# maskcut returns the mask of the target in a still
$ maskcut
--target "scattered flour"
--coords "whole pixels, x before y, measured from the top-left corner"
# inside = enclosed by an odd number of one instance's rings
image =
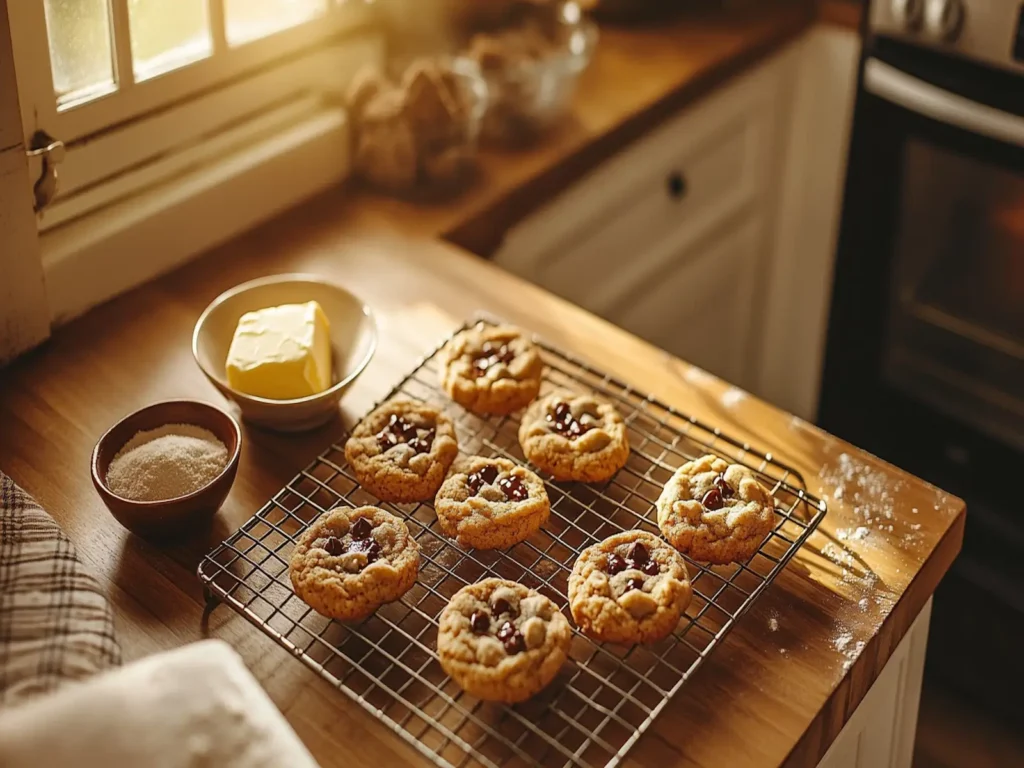
[[[723,393],[720,399],[721,403],[727,408],[732,409],[734,408],[747,398],[747,394],[742,390],[735,387],[731,387]]]
[[[853,641],[853,637],[851,633],[847,632],[843,632],[835,637],[833,640],[833,644],[836,650],[841,653],[844,653],[846,649]]]
[[[771,632],[777,632],[779,628],[779,620],[773,616],[769,618],[768,626]]]
[[[683,378],[688,382],[699,385],[705,384],[714,381],[716,377],[699,367],[692,365],[685,371]]]

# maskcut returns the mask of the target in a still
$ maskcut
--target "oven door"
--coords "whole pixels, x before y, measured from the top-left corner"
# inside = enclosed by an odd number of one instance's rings
[[[820,415],[822,425],[965,497],[986,477],[999,476],[999,468],[1020,467],[1024,447],[1024,76],[897,48],[865,61],[853,132],[826,355]]]

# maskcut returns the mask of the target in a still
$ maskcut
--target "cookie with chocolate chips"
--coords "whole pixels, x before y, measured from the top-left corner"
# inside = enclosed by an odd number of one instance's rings
[[[504,326],[479,326],[461,332],[448,342],[441,354],[441,385],[453,400],[472,412],[483,415],[504,415],[523,408],[539,394],[543,364],[537,347],[519,328]]]
[[[549,517],[550,503],[543,482],[535,473],[506,459],[474,456],[456,461],[448,477],[438,493],[434,504],[441,530],[448,536],[455,538],[461,546],[481,549],[504,549],[524,540],[541,527]]]
[[[566,391],[558,391],[545,396],[531,404],[523,416],[518,435],[524,454],[529,461],[558,480],[571,480],[587,482],[603,482],[615,474],[628,461],[629,451],[626,427],[621,416],[611,404],[591,395],[581,395]]]
[[[369,414],[353,431],[345,447],[345,456],[360,484],[382,501],[405,503],[432,499],[443,481],[458,452],[455,428],[451,420],[437,409],[408,401],[392,401],[381,406]]]
[[[396,600],[414,585],[418,572],[419,547],[401,518],[378,508],[366,506],[354,509],[338,507],[322,514],[300,536],[290,559],[289,574],[295,593],[313,609],[324,616],[345,621],[365,618],[382,604]]]
[[[482,700],[512,703],[524,701],[539,692],[554,679],[567,657],[571,636],[570,624],[550,599],[516,582],[492,578],[462,588],[452,598],[440,616],[437,644],[439,661],[447,674],[464,690]]]
[[[576,560],[568,584],[569,607],[574,620],[582,631],[595,640],[628,644],[656,642],[672,632],[692,598],[692,591],[684,559],[674,549],[658,537],[645,531],[633,530],[612,536],[584,550]]]
[[[720,457],[706,455],[680,467],[667,482],[657,502],[658,524],[665,538],[680,551],[699,561],[721,564],[745,561],[752,557],[772,530],[775,522],[773,497],[746,466],[729,463]]]

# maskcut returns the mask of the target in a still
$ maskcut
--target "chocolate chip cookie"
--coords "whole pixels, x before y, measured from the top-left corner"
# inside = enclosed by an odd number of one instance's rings
[[[538,396],[543,366],[538,349],[520,329],[508,325],[477,327],[460,332],[445,347],[441,355],[441,384],[453,400],[472,412],[483,415],[493,414],[502,415],[521,409]]]
[[[626,427],[621,416],[611,404],[590,395],[581,395],[559,390],[534,402],[525,412],[518,433],[519,441],[528,460],[558,480],[571,480],[587,482],[601,482],[608,479],[626,463],[629,453]]]
[[[684,560],[675,550],[658,537],[645,531],[634,530],[614,535],[584,550],[576,560],[568,584],[569,605],[574,621],[585,634],[596,640],[620,643],[649,643],[662,639],[673,631],[693,596]]]
[[[657,502],[658,524],[665,538],[677,549],[697,560],[718,564],[747,561],[755,553],[773,528],[775,520],[773,499],[768,490],[760,484],[751,470],[742,465],[731,464],[716,456],[706,455],[679,467],[666,484]]]
[[[521,702],[536,694],[553,680],[566,659],[571,638],[571,629],[567,620],[550,599],[515,582],[492,578],[462,588],[452,598],[440,616],[437,646],[440,663],[453,680],[467,692],[483,700],[511,703]]]
[[[451,420],[435,408],[407,401],[394,401],[382,405],[367,416],[353,431],[345,447],[346,458],[360,484],[382,501],[405,503],[432,499],[443,481],[458,452],[455,429]]]
[[[321,615],[340,620],[358,620],[366,617],[383,604],[397,599],[414,585],[418,572],[419,548],[402,519],[378,508],[366,506],[354,509],[337,507],[321,515],[301,535],[291,555],[289,574],[296,594]]]
[[[549,516],[550,504],[543,482],[533,472],[506,459],[474,456],[456,461],[448,477],[438,493],[434,504],[441,530],[447,535],[456,539],[461,546],[481,549],[504,549],[524,540],[543,525]]]

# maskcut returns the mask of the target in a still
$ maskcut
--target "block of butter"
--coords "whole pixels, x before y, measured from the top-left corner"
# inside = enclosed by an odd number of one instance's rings
[[[299,398],[317,394],[329,388],[332,383],[332,369],[329,322],[320,305],[315,300],[306,303],[276,306],[244,314],[239,321],[227,356],[226,371],[230,387],[247,394],[268,399],[282,400]]]

